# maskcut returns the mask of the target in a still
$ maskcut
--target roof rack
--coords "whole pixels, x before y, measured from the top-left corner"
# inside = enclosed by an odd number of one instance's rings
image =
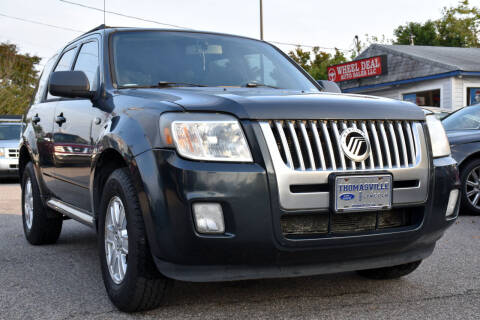
[[[83,34],[82,35],[82,36],[89,33],[100,30],[102,30],[110,28],[111,27],[104,25],[106,24],[102,24],[88,31]]]

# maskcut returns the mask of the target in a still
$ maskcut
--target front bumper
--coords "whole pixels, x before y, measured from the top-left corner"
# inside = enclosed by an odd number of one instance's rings
[[[4,158],[0,158],[0,177],[17,177],[18,175],[18,159]]]
[[[400,230],[383,230],[351,236],[336,236],[308,239],[289,239],[283,236],[278,219],[281,209],[273,197],[275,185],[261,159],[255,159],[255,163],[243,164],[212,163],[190,161],[180,158],[173,150],[151,150],[136,157],[136,164],[139,170],[144,190],[139,194],[152,253],[159,271],[169,278],[188,281],[219,281],[260,278],[289,277],[373,268],[396,265],[424,259],[431,254],[437,241],[454,221],[458,213],[458,202],[454,214],[447,219],[445,215],[450,190],[459,187],[458,172],[453,158],[436,159],[432,164],[429,176],[430,181],[427,201],[421,205],[423,219],[417,227]],[[226,227],[225,235],[203,235],[196,232],[191,210],[192,203],[197,202],[217,202],[221,204],[224,212]]]

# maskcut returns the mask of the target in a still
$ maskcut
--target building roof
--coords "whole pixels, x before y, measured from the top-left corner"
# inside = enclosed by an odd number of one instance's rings
[[[432,76],[445,74],[445,76],[454,72],[480,72],[480,48],[470,48],[427,46],[394,45],[372,44],[357,57],[356,60],[381,55],[387,55],[387,74],[380,76],[342,82],[340,86],[344,89],[369,86],[387,83],[402,81],[409,79],[421,79]]]
[[[427,63],[433,63],[442,65],[451,70],[472,71],[480,71],[480,48],[441,47],[439,46],[422,46],[400,45],[387,45],[375,44],[372,46],[377,46],[393,53],[400,54],[416,59],[423,59]]]

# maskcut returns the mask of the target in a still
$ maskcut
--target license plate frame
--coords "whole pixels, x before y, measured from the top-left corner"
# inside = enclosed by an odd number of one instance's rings
[[[371,211],[388,210],[392,208],[393,188],[393,177],[391,173],[379,172],[380,173],[356,174],[334,174],[330,176],[330,204],[331,209],[334,213],[353,212],[364,212]],[[347,190],[342,191],[340,189],[339,181],[342,186],[347,186]],[[366,188],[364,187],[373,188],[373,190],[357,190]],[[370,184],[376,185],[379,187],[370,187]],[[351,191],[349,185],[353,186]],[[359,187],[357,189],[355,185]]]

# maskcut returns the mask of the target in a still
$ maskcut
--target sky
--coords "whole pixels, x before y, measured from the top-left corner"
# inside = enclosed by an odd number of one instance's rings
[[[264,40],[329,48],[352,49],[355,35],[362,37],[366,34],[393,38],[393,30],[398,26],[411,21],[420,22],[440,17],[442,6],[456,6],[459,0],[404,0],[400,1],[386,0],[293,0],[263,0],[264,22]],[[43,58],[42,64],[65,44],[83,32],[103,23],[103,13],[59,0],[0,0],[0,42],[9,42],[18,45],[22,53],[34,54]],[[106,10],[192,29],[236,34],[255,38],[259,38],[259,0],[105,0]],[[132,19],[106,13],[106,24],[111,26],[152,27],[171,28],[157,24]],[[103,8],[103,0],[67,0],[92,7]],[[60,29],[5,17],[5,15],[53,25],[73,30]],[[288,45],[278,45],[282,50],[287,51],[296,48]],[[471,4],[480,6],[480,0],[470,0]]]

